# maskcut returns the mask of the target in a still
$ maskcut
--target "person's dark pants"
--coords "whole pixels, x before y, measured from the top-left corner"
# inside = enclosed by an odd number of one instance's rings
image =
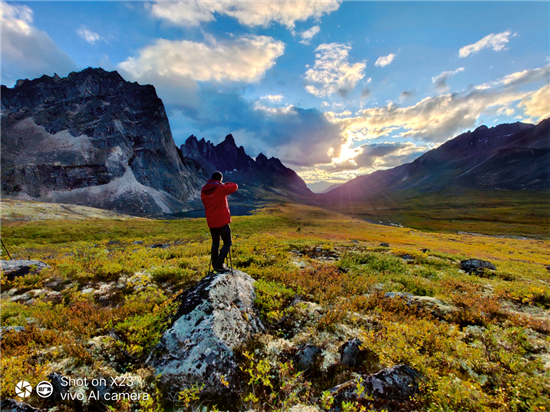
[[[212,243],[211,254],[212,262],[214,269],[218,269],[222,268],[225,259],[230,250],[232,243],[231,234],[231,230],[229,224],[219,228],[210,228],[212,239]],[[220,236],[223,241],[223,246],[219,252],[220,240]]]

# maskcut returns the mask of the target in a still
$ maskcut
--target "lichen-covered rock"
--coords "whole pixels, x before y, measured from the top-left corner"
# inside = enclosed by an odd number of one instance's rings
[[[420,374],[412,368],[406,365],[397,365],[393,367],[384,369],[375,374],[370,375],[363,378],[362,384],[364,391],[360,393],[356,380],[348,381],[329,390],[335,399],[335,409],[340,411],[340,405],[345,401],[361,401],[365,402],[369,399],[378,406],[390,411],[404,410],[411,399],[419,390],[419,382],[422,378]]]
[[[164,334],[160,342],[147,359],[147,363],[155,368],[155,373],[161,375],[159,379],[161,387],[169,396],[190,387],[193,383],[204,384],[202,393],[207,396],[219,397],[234,394],[238,391],[240,384],[237,378],[238,368],[235,357],[234,350],[264,328],[254,308],[254,280],[247,274],[237,270],[223,274],[211,274],[202,279],[196,286],[176,298],[181,303],[171,326]]]
[[[36,271],[38,272],[45,268],[50,268],[50,266],[43,262],[35,260],[0,260],[0,265],[3,273],[7,276],[8,280],[12,280],[17,277],[26,275],[32,271]]]
[[[469,259],[467,260],[463,260],[460,264],[460,268],[468,273],[472,274],[476,274],[481,272],[485,269],[496,270],[496,267],[490,262],[477,259]]]

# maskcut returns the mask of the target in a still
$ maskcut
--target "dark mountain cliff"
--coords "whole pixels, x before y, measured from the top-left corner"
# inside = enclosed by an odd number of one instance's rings
[[[490,128],[482,126],[473,131],[465,133],[426,153],[411,163],[356,178],[337,188],[318,197],[319,203],[339,204],[380,198],[389,194],[395,195],[407,190],[417,190],[421,192],[434,192],[448,189],[519,190],[550,190],[550,118],[541,122],[536,126],[522,123],[504,124]]]
[[[217,145],[203,139],[198,140],[194,135],[190,136],[180,148],[182,156],[190,158],[199,163],[209,175],[216,170],[223,172],[225,181],[232,181],[240,184],[239,192],[235,193],[235,198],[244,201],[265,200],[279,196],[298,201],[306,199],[314,194],[307,187],[304,181],[291,169],[284,166],[279,159],[272,157],[268,159],[262,152],[254,159],[247,155],[243,147],[237,147],[233,136],[229,133],[222,142]]]
[[[33,80],[19,80],[14,88],[1,87],[2,121],[2,194],[40,200],[79,204],[133,213],[172,213],[180,210],[184,201],[197,196],[205,177],[200,166],[193,161],[182,157],[175,146],[164,107],[153,86],[127,82],[116,72],[88,68],[82,71],[69,74],[66,78],[44,76]]]

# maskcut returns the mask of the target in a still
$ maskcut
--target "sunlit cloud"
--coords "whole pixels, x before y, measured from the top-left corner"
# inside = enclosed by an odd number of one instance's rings
[[[377,59],[375,63],[375,66],[384,67],[392,63],[392,62],[396,56],[395,54],[390,54],[387,56],[382,56]]]
[[[301,38],[303,39],[299,42],[305,45],[309,45],[311,41],[320,31],[320,27],[317,25],[301,33]]]
[[[540,89],[530,94],[524,98],[522,100],[518,105],[519,107],[523,107],[525,114],[535,119],[544,119],[550,117],[550,84],[547,84]]]
[[[475,43],[464,47],[459,50],[459,57],[462,58],[469,56],[471,54],[476,53],[483,49],[487,48],[491,48],[495,51],[506,50],[505,45],[509,42],[509,38],[512,33],[511,31],[507,31],[500,33],[496,34],[494,33],[487,36]]]
[[[46,32],[37,29],[33,24],[33,10],[25,5],[18,5],[2,2],[0,7],[1,11],[2,65],[2,84],[15,83],[16,79],[40,77],[45,74],[52,75],[56,73],[62,76],[79,69],[76,63],[65,53],[59,49]]]
[[[235,82],[251,82],[258,81],[275,63],[276,59],[283,54],[285,46],[282,42],[266,36],[247,36],[232,40],[216,42],[212,38],[210,43],[202,43],[184,40],[174,41],[159,39],[153,44],[140,50],[137,58],[132,57],[119,64],[119,68],[130,75],[133,79],[145,80],[149,77],[182,78],[187,78],[198,81]]]
[[[77,30],[77,34],[86,41],[91,44],[92,44],[100,40],[101,40],[101,36],[99,34],[92,31],[88,29],[84,26],[81,27],[81,28]]]
[[[279,102],[283,99],[283,95],[281,94],[277,95],[267,95],[260,98],[263,100],[267,100],[271,102]]]
[[[216,20],[216,15],[227,16],[237,19],[241,25],[252,27],[257,26],[265,27],[273,23],[278,23],[290,29],[294,29],[296,21],[305,21],[311,18],[320,19],[323,15],[331,13],[339,8],[340,2],[335,0],[319,1],[298,1],[294,2],[282,1],[230,1],[214,2],[193,0],[195,1],[158,2],[149,7],[152,15],[176,25],[191,27],[196,26]]]
[[[390,64],[392,64],[391,63],[395,57],[395,54],[389,54],[386,56],[381,56],[376,60],[376,64],[375,62],[374,65],[380,67],[384,67]]]
[[[438,75],[439,76],[432,77],[432,82],[433,82],[436,89],[436,90],[441,91],[448,91],[449,89],[446,82],[452,76],[465,70],[464,67],[459,67],[459,68],[453,71],[445,71]]]
[[[345,134],[349,136],[356,136],[354,140],[367,139],[372,139],[391,135],[399,129],[398,137],[417,139],[434,144],[441,143],[453,137],[458,133],[468,128],[474,127],[482,114],[492,111],[504,113],[518,103],[524,108],[526,113],[536,119],[540,119],[548,115],[548,84],[536,91],[523,91],[517,86],[527,84],[528,78],[532,83],[539,82],[543,67],[524,72],[511,74],[505,78],[517,79],[512,83],[504,84],[503,80],[495,82],[494,86],[481,90],[476,88],[472,90],[459,93],[448,93],[426,98],[411,106],[400,107],[390,101],[386,106],[365,109],[358,111],[354,117],[339,117],[327,112],[327,117],[333,122],[343,125]]]
[[[366,63],[362,62],[351,64],[348,61],[351,48],[349,44],[332,43],[330,44],[322,44],[315,50],[316,54],[316,60],[313,68],[308,69],[305,74],[306,83],[310,83],[304,88],[311,94],[318,97],[326,97],[337,93],[344,98],[348,93],[355,88],[356,83],[365,77],[364,71],[366,67]]]

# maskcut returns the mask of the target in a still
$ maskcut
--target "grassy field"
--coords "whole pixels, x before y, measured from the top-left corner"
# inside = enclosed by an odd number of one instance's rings
[[[534,238],[550,239],[550,192],[496,191],[447,191],[432,193],[420,193],[412,191],[401,193],[399,197],[380,197],[375,200],[357,203],[342,203],[337,209],[344,213],[353,215],[371,222],[398,223],[405,227],[411,227],[427,231],[448,232],[465,232],[499,236],[514,236]]]
[[[410,403],[410,410],[435,411],[541,411],[550,409],[550,244],[547,240],[482,236],[410,229],[376,224],[314,207],[283,204],[267,207],[250,216],[233,218],[233,264],[257,280],[257,304],[269,331],[238,352],[245,384],[241,403],[234,410],[288,410],[294,405],[311,405],[322,411],[330,409],[328,389],[353,378],[404,362],[423,375],[420,392]],[[3,220],[1,235],[14,258],[35,259],[48,263],[52,268],[10,281],[2,276],[1,315],[2,326],[24,327],[3,331],[1,366],[2,398],[14,397],[14,384],[24,378],[34,386],[54,371],[73,377],[132,375],[139,390],[152,394],[150,401],[112,402],[109,411],[163,410],[153,373],[143,362],[166,328],[166,317],[175,309],[171,299],[206,275],[209,258],[210,236],[204,219],[170,220],[128,219],[99,216],[95,219],[27,221]],[[303,343],[313,344],[323,349],[321,361],[305,373],[297,373],[288,357]],[[339,364],[338,348],[352,337],[359,337],[370,356],[357,368]],[[458,268],[461,259],[474,258],[492,261],[498,270],[469,275]],[[199,410],[199,388],[189,388],[176,403],[176,409]],[[74,403],[47,401],[33,394],[29,402],[35,406],[58,407],[57,411],[78,410]],[[357,404],[346,405],[347,410],[369,410],[375,403],[365,398]],[[386,292],[410,292],[408,299],[393,297]],[[89,410],[107,410],[94,402],[83,405]],[[465,226],[463,232],[486,232]],[[302,303],[290,305],[297,294]],[[517,233],[502,226],[503,234]],[[540,227],[531,233],[542,234]],[[217,410],[211,405],[202,410]]]

